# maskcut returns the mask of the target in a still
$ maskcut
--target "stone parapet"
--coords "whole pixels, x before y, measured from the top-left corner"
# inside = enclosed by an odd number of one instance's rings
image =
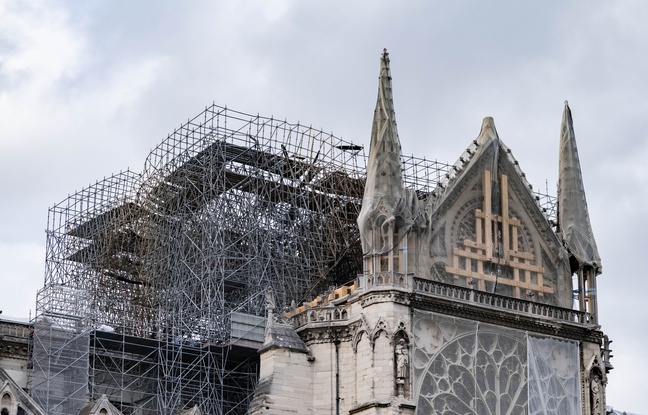
[[[28,346],[32,328],[29,324],[9,321],[0,321],[0,357],[28,360]]]
[[[406,274],[394,272],[379,272],[374,274],[363,274],[359,275],[356,284],[359,290],[368,290],[387,287],[390,289],[399,289],[407,291],[411,291],[413,284],[414,274]]]
[[[326,323],[327,326],[337,322],[345,323],[349,317],[349,305],[341,305],[339,306],[331,305],[329,306],[325,306],[304,310],[300,313],[293,316],[292,321],[294,328],[298,328],[310,323]]]
[[[549,305],[535,302],[522,300],[453,285],[416,278],[414,278],[414,287],[413,292],[426,295],[451,299],[486,307],[490,309],[497,309],[521,313],[530,314],[542,318],[544,317],[574,323],[579,323],[588,324],[592,318],[589,313]]]
[[[582,341],[601,343],[603,336],[599,326],[592,323],[588,313],[534,302],[516,299],[447,284],[420,279],[415,279],[415,288],[411,294],[411,303],[414,308],[440,312],[446,314],[532,332]]]

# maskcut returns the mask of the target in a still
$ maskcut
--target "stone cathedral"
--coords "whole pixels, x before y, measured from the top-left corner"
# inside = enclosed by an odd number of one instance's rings
[[[498,136],[492,117],[484,118],[480,133],[456,162],[454,172],[430,195],[423,197],[405,186],[401,169],[401,147],[396,127],[389,60],[386,50],[381,57],[378,97],[373,123],[365,191],[359,221],[364,259],[363,272],[352,284],[330,289],[329,293],[283,313],[276,312],[272,295],[267,296],[268,320],[262,349],[260,378],[250,409],[250,414],[419,414],[482,415],[511,414],[605,415],[607,373],[611,370],[608,340],[598,324],[596,278],[601,272],[601,263],[589,219],[570,109],[566,102],[560,132],[557,222],[548,221],[510,150]]]

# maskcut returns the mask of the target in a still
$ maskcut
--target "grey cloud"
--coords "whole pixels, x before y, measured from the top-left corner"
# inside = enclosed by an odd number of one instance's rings
[[[336,2],[277,2],[275,9],[263,2],[199,2],[181,8],[177,3],[89,2],[34,3],[61,17],[63,24],[52,29],[72,32],[84,51],[48,88],[34,92],[34,78],[0,77],[0,179],[0,242],[18,247],[23,243],[44,247],[47,207],[91,182],[128,167],[140,172],[149,149],[213,101],[242,111],[307,123],[367,146],[377,89],[378,57],[384,46],[391,52],[397,122],[404,152],[452,163],[478,133],[482,117],[493,115],[502,140],[510,147],[533,185],[554,191],[557,172],[558,139],[563,99],[568,99],[572,107],[592,222],[605,269],[599,283],[601,319],[617,350],[625,354],[612,373],[608,399],[617,408],[645,412],[648,402],[640,382],[626,382],[648,371],[648,361],[634,345],[644,344],[648,302],[642,301],[640,261],[648,224],[639,207],[645,205],[646,170],[631,167],[642,163],[645,152],[647,69],[648,30],[644,29],[647,7],[642,2],[574,1],[558,3],[484,2]],[[23,292],[4,306],[6,314],[27,315],[36,294]],[[14,55],[23,51],[19,42],[0,45]],[[42,285],[42,263],[29,280]],[[0,270],[0,282],[6,282],[16,270]],[[0,12],[26,17],[13,7]]]

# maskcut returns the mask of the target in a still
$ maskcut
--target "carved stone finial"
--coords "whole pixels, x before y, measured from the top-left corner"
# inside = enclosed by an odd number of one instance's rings
[[[274,320],[274,311],[276,307],[273,289],[269,287],[266,293],[266,302],[267,320],[266,324],[267,328],[271,326]]]
[[[274,295],[272,287],[271,287],[267,290],[266,295],[266,310],[270,311],[274,311],[276,307]]]

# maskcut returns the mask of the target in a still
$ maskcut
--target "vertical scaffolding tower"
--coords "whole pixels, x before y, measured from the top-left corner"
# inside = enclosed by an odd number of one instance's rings
[[[142,284],[133,284],[129,275],[135,274],[136,262],[135,235],[130,222],[137,208],[133,192],[141,177],[131,172],[124,172],[102,180],[70,196],[63,202],[50,209],[47,230],[45,286],[37,293],[37,316],[35,320],[32,353],[33,369],[30,381],[32,396],[50,413],[75,414],[88,398],[90,354],[90,336],[94,329],[103,325],[116,325],[118,320],[131,322],[129,326],[142,328],[151,321],[153,309],[146,307]]]
[[[275,119],[249,115],[213,105],[169,135],[147,158],[142,174],[125,171],[98,182],[70,196],[49,210],[45,284],[37,296],[30,385],[32,396],[51,414],[76,414],[85,403],[104,394],[125,414],[174,414],[198,404],[204,414],[245,414],[258,375],[258,348],[263,340],[265,290],[272,287],[280,306],[309,300],[333,286],[352,280],[362,269],[362,254],[356,220],[363,196],[366,156],[362,147],[312,128]],[[452,169],[450,165],[413,157],[403,158],[403,170],[407,186],[417,189],[419,197],[424,200]]]

